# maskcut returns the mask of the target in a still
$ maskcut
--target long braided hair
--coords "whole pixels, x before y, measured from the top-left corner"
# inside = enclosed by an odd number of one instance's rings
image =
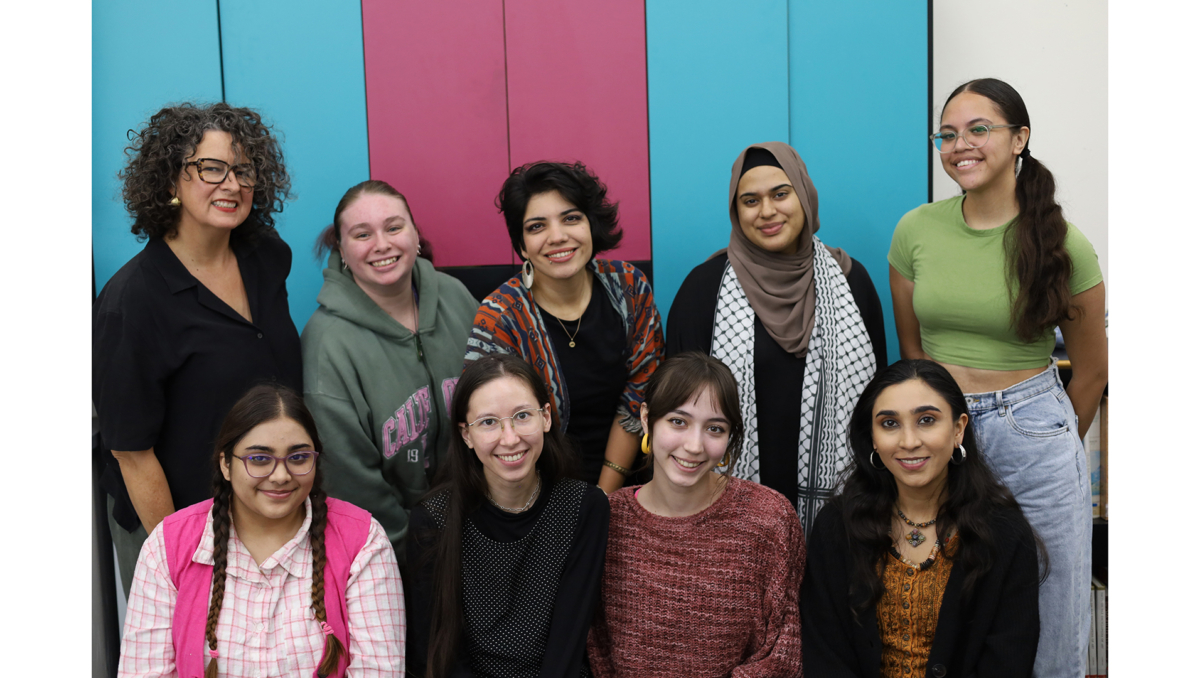
[[[212,656],[206,668],[205,678],[218,678],[216,628],[224,600],[231,517],[232,485],[221,472],[221,461],[230,466],[235,462],[233,455],[236,445],[258,425],[283,417],[299,423],[313,441],[313,449],[320,453],[323,449],[313,418],[300,395],[287,387],[272,384],[253,387],[238,400],[224,420],[218,436],[213,461],[213,516],[214,564],[211,596],[205,631],[206,642]],[[314,481],[309,496],[312,508],[312,517],[308,534],[313,557],[312,578],[312,606],[317,621],[324,625],[326,621],[325,598],[325,531],[327,512],[326,495],[322,488],[321,458],[318,454],[314,471]],[[326,634],[322,658],[316,671],[323,678],[333,673],[345,651],[340,641],[332,634]]]
[[[1006,252],[1007,280],[1012,298],[1011,323],[1020,339],[1033,342],[1064,321],[1074,319],[1078,306],[1072,303],[1070,285],[1073,264],[1065,245],[1069,228],[1055,197],[1056,185],[1053,175],[1047,167],[1031,155],[1028,141],[1020,156],[1019,171],[1015,160],[1016,182],[1015,189],[1019,212],[1014,226],[1005,233],[1004,242]],[[1030,118],[1023,99],[1011,85],[995,78],[982,78],[963,83],[951,93],[942,109],[960,93],[971,92],[989,99],[1009,124],[1031,127]]]

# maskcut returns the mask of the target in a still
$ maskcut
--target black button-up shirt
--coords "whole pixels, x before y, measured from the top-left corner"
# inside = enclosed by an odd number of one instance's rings
[[[291,266],[291,249],[274,232],[262,235],[254,245],[233,244],[254,322],[247,321],[195,278],[162,239],[153,239],[109,280],[93,305],[93,400],[98,412],[103,450],[136,451],[153,447],[164,471],[176,510],[211,497],[212,461],[216,436],[229,409],[250,386],[271,381],[302,391],[301,349],[298,334],[289,312],[285,282]],[[110,456],[101,484],[116,500],[114,519],[131,532],[139,523],[115,460]]]

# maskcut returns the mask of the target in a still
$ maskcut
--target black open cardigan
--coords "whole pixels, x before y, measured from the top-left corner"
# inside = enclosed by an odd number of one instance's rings
[[[1031,527],[1018,510],[997,511],[990,522],[996,542],[992,567],[977,583],[969,601],[961,594],[965,573],[960,565],[953,565],[939,613],[935,635],[925,673],[930,678],[987,677],[1010,678],[1031,677],[1039,635],[1037,554]],[[839,505],[830,503],[821,510],[807,539],[807,569],[800,594],[804,674],[810,678],[879,678],[882,649],[874,605],[855,619],[851,611],[849,545]]]

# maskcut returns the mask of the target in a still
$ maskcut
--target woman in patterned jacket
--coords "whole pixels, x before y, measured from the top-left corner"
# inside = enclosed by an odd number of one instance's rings
[[[732,471],[735,477],[758,482],[782,494],[795,505],[806,533],[821,504],[832,495],[837,474],[849,461],[844,437],[851,411],[865,384],[886,362],[883,316],[878,296],[866,269],[842,250],[824,245],[815,235],[820,226],[816,190],[797,151],[780,141],[750,145],[733,163],[728,202],[732,229],[729,247],[695,268],[683,282],[670,311],[667,352],[670,357],[689,350],[707,353],[725,362],[737,378],[742,412],[746,423],[744,452]]]
[[[617,205],[606,198],[607,189],[584,165],[540,162],[513,169],[496,200],[504,215],[513,248],[524,260],[520,275],[508,280],[484,300],[476,315],[465,358],[467,364],[494,353],[515,354],[527,360],[551,389],[551,409],[580,453],[582,477],[609,493],[622,486],[635,458],[643,429],[639,417],[645,384],[662,358],[664,343],[660,319],[646,275],[629,263],[594,258],[595,254],[616,248],[620,241]]]

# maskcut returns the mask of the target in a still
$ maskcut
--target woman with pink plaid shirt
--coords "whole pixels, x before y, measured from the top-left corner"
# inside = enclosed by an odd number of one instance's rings
[[[138,562],[128,606],[119,671],[120,677],[183,677],[352,676],[356,678],[402,675],[404,663],[404,600],[394,551],[381,525],[362,509],[326,496],[321,487],[321,443],[312,417],[299,394],[283,386],[256,386],[234,405],[220,429],[214,456],[213,498],[169,515],[148,537]]]

